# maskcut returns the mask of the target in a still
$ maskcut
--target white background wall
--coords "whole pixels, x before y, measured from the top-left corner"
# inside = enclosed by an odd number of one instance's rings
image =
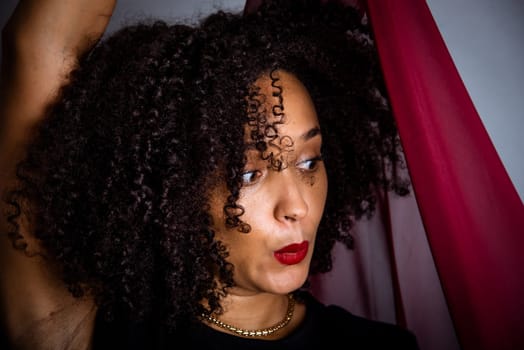
[[[429,6],[472,99],[497,151],[521,198],[524,198],[524,4],[524,0],[426,0]],[[108,29],[108,33],[131,20],[152,16],[168,20],[181,20],[193,22],[202,16],[216,9],[239,11],[243,8],[245,0],[119,0]],[[0,0],[0,27],[4,24],[16,5],[17,0]]]

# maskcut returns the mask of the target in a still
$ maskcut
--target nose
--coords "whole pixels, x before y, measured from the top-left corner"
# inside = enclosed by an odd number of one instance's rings
[[[280,185],[278,188],[277,201],[274,210],[275,218],[279,221],[284,223],[295,222],[306,216],[308,212],[308,205],[303,195],[301,188],[301,184],[297,178],[293,175],[291,171],[283,171],[278,173],[280,180]]]

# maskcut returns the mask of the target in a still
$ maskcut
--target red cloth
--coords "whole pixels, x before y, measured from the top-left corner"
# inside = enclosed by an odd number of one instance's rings
[[[367,0],[367,10],[375,37],[393,110],[399,129],[422,218],[460,344],[463,349],[524,349],[524,207],[500,160],[460,78],[425,1],[421,0]]]

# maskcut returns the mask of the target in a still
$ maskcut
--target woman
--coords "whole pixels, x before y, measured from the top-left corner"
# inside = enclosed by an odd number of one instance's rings
[[[406,348],[417,348],[413,334],[398,327],[359,318],[340,308],[323,306],[304,290],[309,274],[330,271],[332,246],[338,241],[352,247],[351,230],[354,220],[373,213],[376,191],[393,190],[400,194],[407,193],[407,183],[398,171],[403,166],[397,132],[385,99],[376,58],[365,26],[355,9],[313,2],[271,1],[249,16],[217,12],[195,27],[157,22],[126,27],[97,46],[82,60],[47,117],[39,126],[37,133],[18,169],[18,187],[10,192],[9,200],[13,210],[10,233],[18,247],[24,240],[17,227],[22,214],[28,216],[33,233],[60,268],[61,275],[75,296],[93,295],[100,310],[98,323],[116,326],[110,329],[99,327],[95,332],[95,348],[113,342],[162,347],[183,342],[198,346],[315,348],[334,339],[369,348],[383,341]]]

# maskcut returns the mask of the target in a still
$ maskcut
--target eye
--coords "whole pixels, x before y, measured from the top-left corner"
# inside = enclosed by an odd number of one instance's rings
[[[323,160],[321,156],[319,156],[299,162],[297,165],[298,168],[304,171],[313,171],[317,170],[319,162]]]
[[[254,170],[252,171],[248,171],[243,173],[242,176],[242,181],[244,185],[250,185],[256,183],[256,182],[262,175],[262,173],[258,170]]]

